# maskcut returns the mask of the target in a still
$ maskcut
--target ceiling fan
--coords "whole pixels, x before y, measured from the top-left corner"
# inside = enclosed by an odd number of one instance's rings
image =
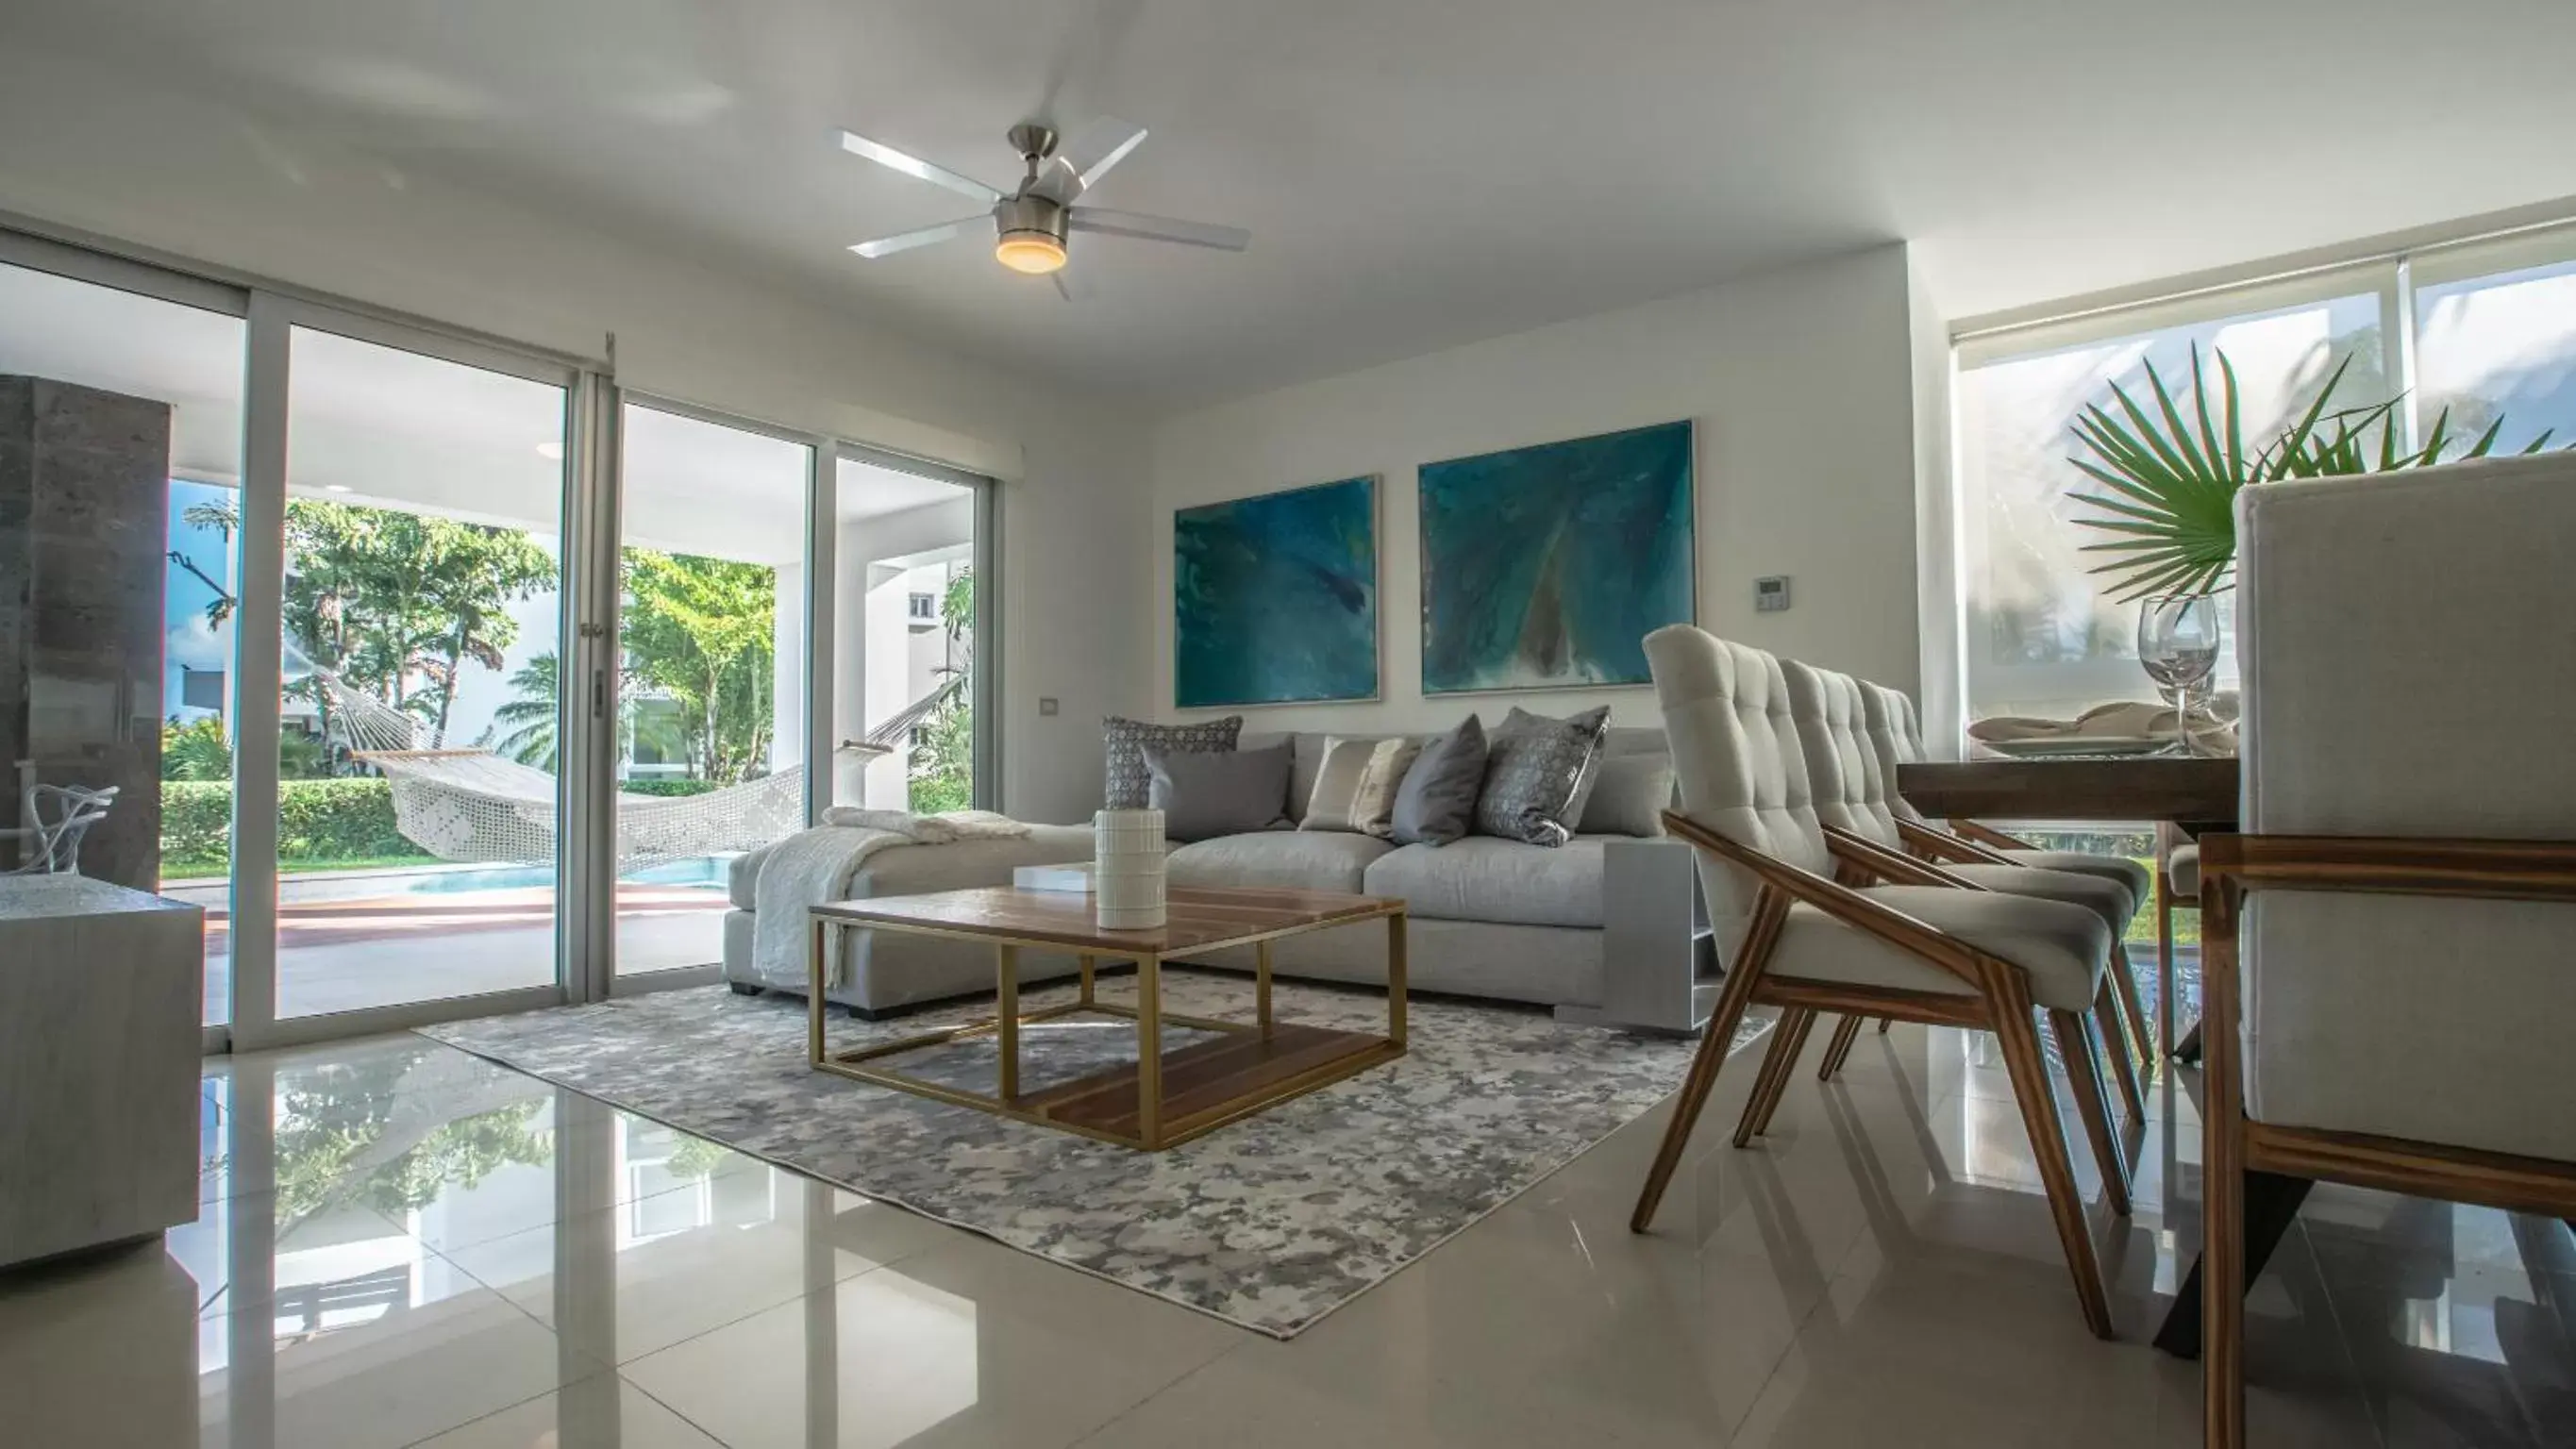
[[[856,133],[840,132],[843,149],[902,173],[971,197],[990,210],[957,220],[859,243],[849,249],[864,258],[875,259],[965,236],[988,219],[995,229],[994,257],[1022,274],[1053,275],[1059,292],[1072,296],[1060,273],[1067,263],[1069,233],[1087,232],[1241,252],[1249,245],[1250,234],[1242,229],[1079,204],[1082,197],[1146,138],[1144,129],[1106,119],[1089,126],[1060,150],[1058,133],[1045,123],[1025,122],[1010,128],[1006,137],[1027,168],[1017,191],[1008,193]]]

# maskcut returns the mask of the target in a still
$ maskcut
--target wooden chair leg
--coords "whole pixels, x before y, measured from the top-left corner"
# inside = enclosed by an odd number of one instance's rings
[[[2067,1140],[2036,1030],[2026,977],[2016,969],[1997,963],[1987,966],[1987,998],[1995,1017],[1992,1025],[2007,1066],[2085,1322],[2096,1337],[2107,1340],[2114,1337],[2107,1292],[2072,1170]]]
[[[2114,985],[2138,1050],[2142,1053],[2150,1049],[2155,1040],[2154,1029],[2144,1005],[2124,943],[2115,941],[2111,951],[2108,974]]]
[[[2080,1115],[2103,1180],[2105,1197],[2116,1215],[2131,1216],[2131,1176],[2128,1162],[2114,1131],[2109,1113],[2101,1056],[2093,1037],[2091,1018],[2085,1012],[2053,1010],[2049,1013],[2052,1030],[2066,1065]]]
[[[2243,1347],[2244,1297],[2247,1289],[2245,1127],[2239,1054],[2236,944],[2238,903],[2233,881],[2221,881],[2219,890],[2206,893],[2202,919],[2204,988],[2203,1247],[2201,1259],[2202,1367],[2204,1386],[2204,1444],[2207,1449],[2239,1449],[2246,1442]]]
[[[1788,1008],[1774,1030],[1774,1038],[1753,1091],[1748,1098],[1732,1142],[1738,1149],[1749,1146],[1752,1138],[1765,1130],[1793,1074],[1815,1020],[1815,1011],[1803,1008]]]
[[[1829,1043],[1818,1071],[1818,1080],[1829,1080],[1840,1071],[1858,1036],[1866,1018],[1856,1015],[1847,1015],[1841,1019]]]
[[[1767,887],[1757,895],[1751,922],[1732,968],[1727,972],[1719,999],[1677,1098],[1655,1160],[1644,1183],[1630,1221],[1632,1233],[1646,1232],[1684,1152],[1755,989],[1788,910],[1788,897]]]
[[[2096,998],[2094,1013],[2097,1025],[2110,1054],[2109,1070],[2121,1096],[2127,1121],[2142,1124],[2146,1119],[2144,1100],[2145,1085],[2135,1053],[2110,1000],[2110,986],[2106,980],[2103,991]],[[2144,1051],[2147,1043],[2139,1042],[2137,1050]]]

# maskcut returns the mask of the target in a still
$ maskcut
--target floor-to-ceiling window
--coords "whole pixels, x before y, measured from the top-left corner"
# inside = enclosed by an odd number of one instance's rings
[[[115,784],[90,772],[97,757],[139,744],[137,729],[158,733],[157,780],[127,781],[86,851],[85,869],[112,874],[111,847],[122,836],[158,864],[129,881],[202,906],[207,918],[204,1021],[217,1026],[229,1020],[234,637],[231,616],[239,588],[236,538],[220,522],[234,511],[241,475],[244,327],[239,296],[215,287],[187,303],[30,267],[0,264],[0,375],[67,390],[28,397],[52,419],[25,418],[32,444],[36,428],[78,429],[85,417],[116,422],[119,447],[135,454],[131,493],[73,497],[52,478],[32,480],[49,493],[45,513],[80,507],[139,532],[118,539],[119,555],[77,558],[56,539],[20,538],[23,546],[47,551],[42,570],[25,551],[0,573],[27,563],[35,586],[22,603],[47,608],[61,584],[88,586],[105,575],[131,591],[136,615],[112,630],[150,651],[114,720],[89,720],[79,700],[95,693],[70,676],[22,659],[0,660],[14,682],[0,685],[40,736],[0,757],[0,825],[15,820],[23,786]],[[0,872],[20,866],[16,843],[0,838]],[[101,487],[110,476],[83,462],[78,487]],[[33,523],[0,504],[0,532]]]
[[[32,748],[0,752],[12,817],[21,780],[94,785],[68,762],[117,758],[140,770],[80,865],[205,907],[208,1045],[267,1045],[606,994],[619,980],[670,985],[722,960],[727,872],[747,852],[796,830],[833,800],[929,810],[992,802],[998,777],[992,687],[994,484],[942,464],[642,399],[620,406],[608,366],[0,231],[0,383],[26,377],[54,390],[21,394],[90,453],[65,479],[117,476],[126,492],[67,523],[36,574],[88,589],[77,602],[116,629],[86,673],[51,668],[35,722],[70,742],[63,760]],[[21,865],[13,820],[0,819],[0,872]],[[24,725],[30,694],[13,675],[0,701]]]
[[[2091,569],[2101,556],[2082,551],[2107,539],[2075,521],[2100,514],[2080,500],[2105,491],[2072,461],[2086,455],[2071,428],[2088,405],[2120,411],[2115,387],[2154,413],[2149,366],[2187,410],[2192,352],[2197,347],[2215,396],[2219,354],[2233,367],[2249,451],[2274,438],[2342,367],[2332,408],[2361,408],[2395,398],[2400,447],[2421,447],[2443,421],[2454,459],[2499,419],[2498,451],[2516,451],[2553,429],[2557,445],[2576,442],[2576,229],[2562,228],[2436,248],[2322,272],[1970,337],[1960,344],[1955,387],[1966,716],[2069,713],[2105,699],[2154,697],[2135,659],[2136,607]],[[2221,660],[2222,685],[2233,683],[2232,656]]]
[[[621,408],[620,697],[617,721],[616,968],[621,977],[721,963],[728,870],[737,857],[802,828],[806,818],[810,663],[808,525],[816,447],[808,442],[632,402]]]

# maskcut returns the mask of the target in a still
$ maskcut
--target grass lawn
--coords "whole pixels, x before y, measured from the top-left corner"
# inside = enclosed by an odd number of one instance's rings
[[[438,865],[444,863],[434,856],[414,853],[409,854],[321,859],[294,859],[280,862],[280,873],[287,876],[332,871]],[[190,859],[184,860],[165,859],[162,864],[162,879],[165,885],[188,881],[220,880],[228,874],[228,862],[223,860]]]

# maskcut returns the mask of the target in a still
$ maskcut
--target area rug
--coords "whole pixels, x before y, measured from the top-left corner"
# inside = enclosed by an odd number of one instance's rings
[[[799,1000],[739,997],[716,985],[430,1027],[422,1034],[727,1146],[1265,1334],[1288,1338],[1476,1222],[1658,1102],[1680,1084],[1694,1044],[1557,1024],[1543,1011],[1424,999],[1411,1003],[1407,1056],[1164,1152],[1147,1154],[807,1069],[807,1015]],[[1133,1024],[1110,1016],[1069,1016],[1023,1031],[1023,1091],[1133,1058]],[[1347,1029],[1383,1029],[1383,995],[1282,982],[1274,999],[1279,1019]],[[1252,1019],[1252,983],[1227,974],[1171,971],[1164,978],[1167,1010],[1222,1019]],[[911,1073],[991,1090],[996,1058],[990,1039],[975,1038],[897,1059]],[[989,1012],[989,1003],[871,1024],[833,1014],[829,1035],[835,1048],[888,1040]],[[1070,986],[1023,993],[1029,1009],[1069,999]],[[1102,999],[1132,999],[1132,980],[1103,980]],[[1756,1021],[1737,1032],[1736,1051],[1768,1029]],[[1167,1027],[1167,1051],[1196,1035]]]

